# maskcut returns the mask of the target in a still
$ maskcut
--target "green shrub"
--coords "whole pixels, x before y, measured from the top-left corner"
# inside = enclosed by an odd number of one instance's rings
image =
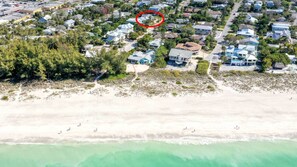
[[[203,61],[199,61],[197,67],[196,72],[201,75],[207,75],[208,68],[209,66],[209,62],[205,60],[201,60]]]
[[[212,85],[208,85],[207,88],[211,91],[215,91],[215,87]]]
[[[10,100],[9,99],[9,97],[7,96],[2,96],[1,100],[6,101]]]
[[[179,77],[180,76],[180,72],[176,70],[172,71],[172,73],[175,77]]]
[[[176,85],[177,84],[179,85],[183,83],[180,81],[176,81]]]

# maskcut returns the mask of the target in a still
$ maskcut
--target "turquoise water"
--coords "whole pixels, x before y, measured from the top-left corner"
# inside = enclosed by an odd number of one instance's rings
[[[0,167],[297,167],[297,142],[290,141],[280,141],[276,142],[243,142],[227,143],[204,145],[183,145],[160,143],[156,142],[138,143],[133,142],[121,143],[89,144],[68,144],[46,145],[0,145]]]

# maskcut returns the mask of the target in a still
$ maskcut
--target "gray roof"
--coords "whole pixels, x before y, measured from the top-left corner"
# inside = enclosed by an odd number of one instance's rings
[[[176,49],[174,48],[170,50],[169,56],[175,56],[187,58],[191,58],[193,54],[193,52],[185,50],[180,49]]]
[[[249,37],[251,38],[246,38],[239,41],[240,43],[244,43],[251,42],[259,44],[259,41],[255,38],[253,38]]]
[[[193,28],[196,29],[202,29],[211,30],[214,28],[212,26],[206,25],[194,25]]]

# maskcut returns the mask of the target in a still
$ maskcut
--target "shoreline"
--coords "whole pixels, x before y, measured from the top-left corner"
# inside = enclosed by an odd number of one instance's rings
[[[257,140],[293,140],[297,139],[297,112],[296,105],[297,95],[288,93],[249,93],[218,92],[210,94],[194,95],[189,95],[174,97],[148,97],[142,96],[116,97],[112,95],[105,95],[101,96],[88,94],[80,95],[73,95],[68,98],[56,98],[48,100],[41,99],[32,101],[24,101],[0,102],[0,143],[13,143],[17,144],[26,143],[61,143],[68,142],[89,143],[139,141],[153,141],[195,144]]]

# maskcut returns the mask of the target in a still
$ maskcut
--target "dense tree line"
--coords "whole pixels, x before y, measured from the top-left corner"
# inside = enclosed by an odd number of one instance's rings
[[[270,47],[265,40],[261,40],[260,43],[259,47],[260,53],[260,59],[262,62],[262,71],[265,71],[270,68],[276,63],[284,63],[282,64],[287,65],[291,62],[289,58],[286,54],[287,53],[295,53],[293,52],[297,50],[297,47],[292,45],[281,48],[278,48]]]
[[[125,63],[127,56],[126,54],[118,55],[117,50],[112,50],[108,52],[104,50],[91,58],[86,58],[83,54],[79,52],[76,45],[72,45],[72,43],[78,44],[80,40],[72,38],[65,38],[60,40],[49,39],[31,40],[23,41],[25,40],[11,40],[7,45],[0,47],[0,78],[4,79],[9,78],[17,80],[28,79],[53,79],[80,78],[89,77],[93,74],[95,74],[99,71],[105,70],[112,75],[120,74],[125,72]]]

